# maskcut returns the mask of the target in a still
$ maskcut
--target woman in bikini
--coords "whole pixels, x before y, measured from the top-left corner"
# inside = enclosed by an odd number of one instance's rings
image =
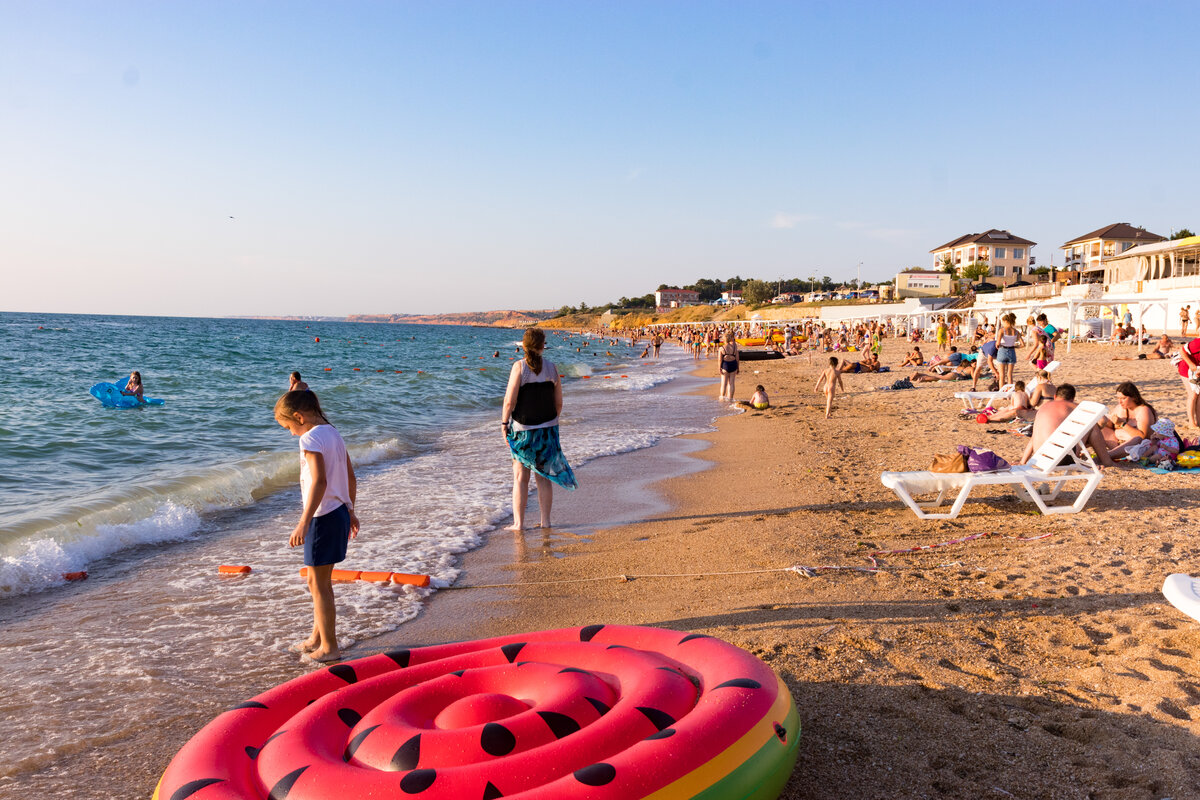
[[[736,377],[740,362],[739,350],[732,331],[728,331],[725,336],[725,342],[719,353],[720,385],[719,399],[723,401],[734,402],[734,397]]]
[[[1134,383],[1126,381],[1117,386],[1118,402],[1114,411],[1099,421],[1098,426],[1106,444],[1109,448],[1109,457],[1115,459],[1124,455],[1127,447],[1150,437],[1150,427],[1159,419],[1156,410],[1142,398],[1140,392]]]

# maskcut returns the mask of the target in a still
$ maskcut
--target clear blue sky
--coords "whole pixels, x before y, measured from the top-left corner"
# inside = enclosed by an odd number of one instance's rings
[[[1062,242],[1112,222],[1126,221],[1161,234],[1200,224],[1197,165],[1200,3],[943,2],[373,2],[81,2],[0,0],[0,310],[187,315],[436,312],[597,304],[701,277],[834,277],[885,280],[904,267],[930,264],[929,249],[962,234],[998,227],[1035,241],[1039,264],[1062,263]]]

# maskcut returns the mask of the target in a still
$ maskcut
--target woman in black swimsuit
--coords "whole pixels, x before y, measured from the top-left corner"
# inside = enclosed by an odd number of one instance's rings
[[[719,399],[723,401],[733,402],[734,398],[736,377],[740,361],[738,346],[736,342],[732,331],[728,331],[725,335],[725,343],[721,349],[719,359],[721,380]]]

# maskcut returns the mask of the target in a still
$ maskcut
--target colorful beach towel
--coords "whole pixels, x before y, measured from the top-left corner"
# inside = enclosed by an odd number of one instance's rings
[[[520,431],[511,431],[508,436],[508,441],[513,458],[540,475],[569,490],[574,490],[578,485],[570,466],[561,450],[558,425],[551,427]]]

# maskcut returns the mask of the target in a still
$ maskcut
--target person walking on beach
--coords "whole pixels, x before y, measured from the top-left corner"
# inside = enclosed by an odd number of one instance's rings
[[[1180,311],[1179,315],[1181,323],[1181,336],[1187,337],[1187,331],[1190,319],[1190,305],[1185,305]]]
[[[289,547],[303,546],[308,586],[313,601],[314,621],[311,636],[297,645],[296,649],[314,661],[325,662],[340,660],[341,656],[336,636],[336,615],[331,576],[335,564],[345,559],[349,539],[358,537],[359,521],[354,511],[356,496],[356,476],[341,436],[324,415],[316,395],[310,391],[289,391],[277,400],[274,411],[276,421],[294,436],[300,437],[302,508],[301,518],[289,537]]]
[[[814,392],[820,392],[823,385],[826,399],[825,418],[831,418],[833,401],[836,389],[840,388],[844,389],[837,356],[830,356],[829,361],[829,367],[821,373],[814,388]]]
[[[719,358],[720,382],[719,400],[733,402],[734,398],[736,378],[740,363],[740,356],[738,346],[734,338],[734,334],[732,329],[725,334],[725,342],[720,351]]]
[[[507,530],[518,531],[523,529],[528,498],[530,473],[534,473],[537,489],[541,528],[551,528],[552,484],[556,483],[569,490],[577,488],[576,479],[561,449],[558,422],[562,407],[562,391],[561,380],[554,363],[544,358],[545,334],[540,328],[527,328],[523,338],[524,358],[513,365],[503,402],[501,425],[510,449],[513,466],[513,523]]]

